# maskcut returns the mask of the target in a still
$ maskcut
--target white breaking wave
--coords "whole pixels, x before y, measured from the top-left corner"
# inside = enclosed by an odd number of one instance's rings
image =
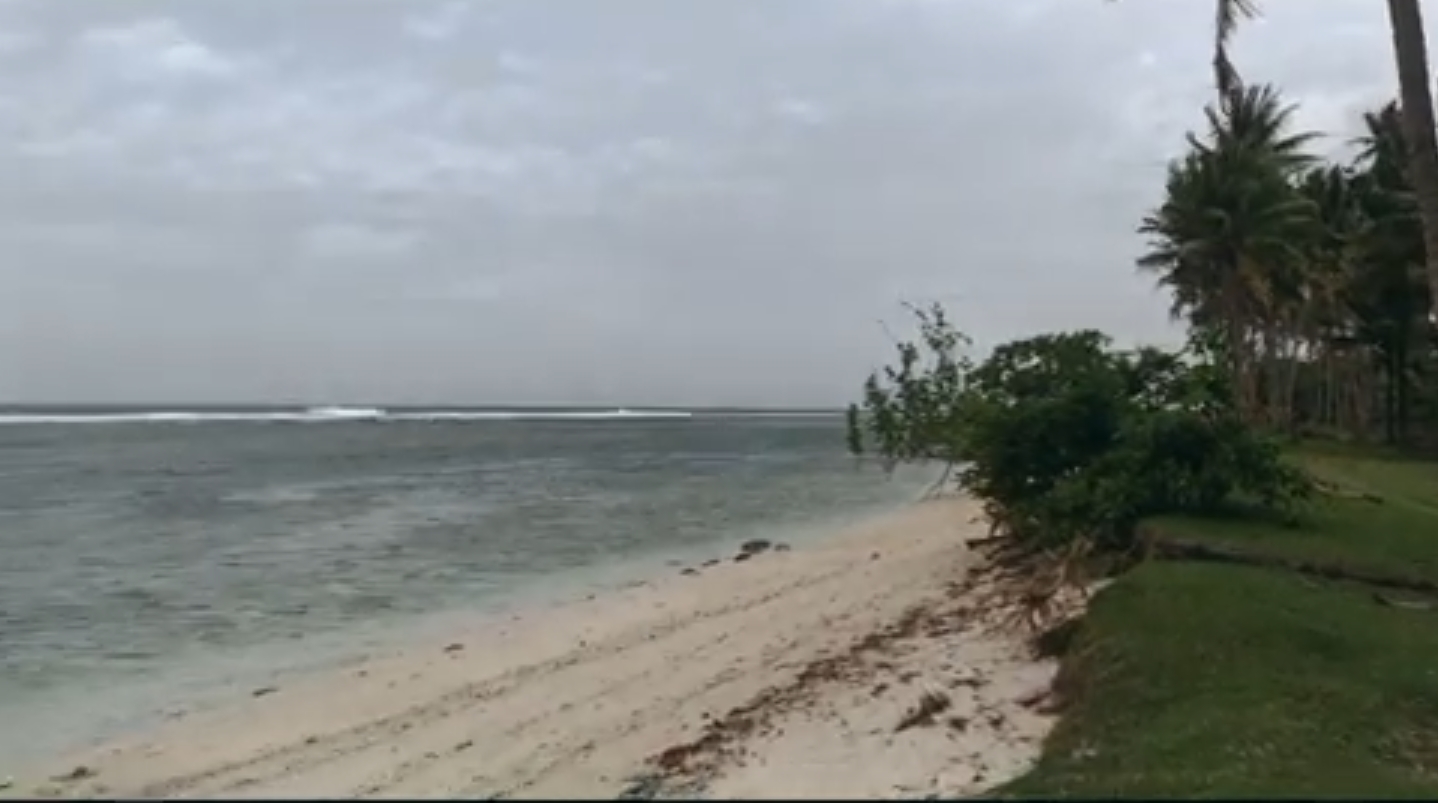
[[[305,411],[304,416],[316,419],[360,420],[379,419],[386,416],[386,411],[379,408],[320,407],[314,407]]]
[[[620,408],[612,410],[580,411],[433,411],[399,412],[386,414],[386,420],[403,421],[475,421],[498,420],[602,420],[625,419],[689,419],[694,415],[686,411],[636,411]]]
[[[690,419],[693,414],[687,411],[650,411],[621,408],[609,410],[575,411],[467,411],[463,410],[409,411],[390,412],[380,408],[346,407],[333,406],[311,408],[301,411],[235,412],[202,412],[168,411],[123,413],[0,413],[0,425],[111,424],[136,423],[272,423],[385,422],[433,422],[553,420],[677,419]]]

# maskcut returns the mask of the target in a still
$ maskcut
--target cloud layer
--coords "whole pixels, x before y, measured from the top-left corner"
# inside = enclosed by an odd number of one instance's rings
[[[8,0],[0,5],[0,229],[0,397],[18,401],[254,401],[468,403],[840,404],[890,347],[879,321],[902,322],[901,300],[939,299],[983,343],[1044,329],[1097,325],[1126,340],[1173,340],[1164,302],[1132,268],[1142,244],[1132,231],[1208,93],[1208,3],[913,0],[773,0],[738,2],[499,0],[396,3],[140,0],[117,4]],[[1370,4],[1273,2],[1266,20],[1243,31],[1237,59],[1250,80],[1275,80],[1303,105],[1303,123],[1347,136],[1360,112],[1390,97],[1395,83],[1383,12]]]

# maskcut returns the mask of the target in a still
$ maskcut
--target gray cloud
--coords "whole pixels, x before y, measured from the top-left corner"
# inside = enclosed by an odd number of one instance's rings
[[[830,404],[847,400],[861,376],[890,352],[880,321],[902,324],[901,300],[940,299],[982,344],[1040,330],[1097,325],[1128,341],[1174,341],[1164,302],[1131,265],[1142,244],[1132,231],[1208,93],[1208,2],[1048,0],[771,0],[748,2],[493,0],[394,3],[155,0],[103,3],[6,0],[0,13],[0,343],[0,396],[16,400],[125,400]],[[1304,123],[1349,136],[1358,113],[1394,91],[1384,14],[1372,4],[1273,2],[1266,20],[1243,31],[1237,58],[1251,80],[1276,80],[1304,105]]]

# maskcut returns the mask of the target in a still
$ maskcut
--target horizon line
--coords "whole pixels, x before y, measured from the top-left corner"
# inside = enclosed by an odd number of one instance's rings
[[[127,402],[101,401],[71,402],[49,401],[40,402],[0,400],[0,411],[40,409],[93,409],[159,411],[178,411],[265,409],[360,409],[446,411],[604,411],[611,410],[695,412],[729,411],[750,412],[845,412],[846,405],[825,406],[819,405],[766,405],[710,404],[706,405],[646,404],[504,403],[430,403],[328,402],[320,403],[296,401],[280,402],[197,402],[163,401]]]

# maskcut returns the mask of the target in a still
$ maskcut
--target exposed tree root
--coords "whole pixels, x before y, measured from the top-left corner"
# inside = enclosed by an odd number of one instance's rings
[[[969,547],[983,549],[986,561],[974,572],[986,580],[983,586],[975,589],[981,607],[998,613],[996,624],[1003,629],[1039,634],[1070,618],[1088,602],[1093,580],[1088,569],[1093,544],[1086,540],[1075,541],[1059,551],[1025,551],[1003,535],[969,541]]]

